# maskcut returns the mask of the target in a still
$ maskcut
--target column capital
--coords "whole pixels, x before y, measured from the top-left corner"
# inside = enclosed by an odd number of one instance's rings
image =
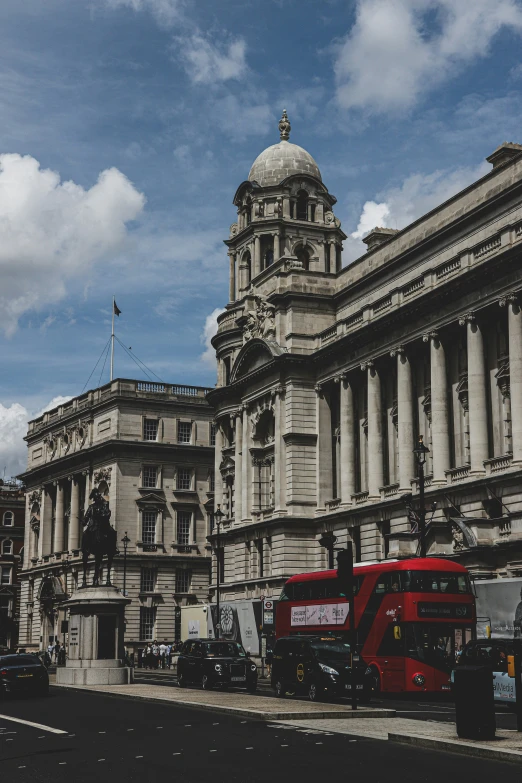
[[[286,390],[285,386],[281,385],[279,385],[272,389],[270,393],[272,398],[276,398],[274,397],[279,396],[281,397],[285,395]]]
[[[440,337],[437,331],[431,331],[422,335],[423,342],[427,343],[431,340],[430,339],[436,340]]]
[[[334,381],[337,385],[338,384],[348,381],[348,377],[347,373],[343,372],[335,376]]]
[[[505,307],[511,304],[520,304],[520,297],[518,292],[512,292],[500,298],[498,303],[500,307]]]
[[[390,350],[390,356],[393,358],[398,355],[402,355],[406,353],[404,345],[399,345]]]
[[[317,396],[322,398],[324,395],[324,390],[322,385],[320,384],[316,384],[314,387],[315,393],[316,391]]]
[[[361,362],[360,367],[361,371],[363,371],[370,370],[374,368],[374,361],[372,360],[367,360],[369,361]]]
[[[470,311],[466,313],[459,317],[458,322],[460,326],[465,326],[469,323],[473,323],[476,321],[476,317],[474,311]]]

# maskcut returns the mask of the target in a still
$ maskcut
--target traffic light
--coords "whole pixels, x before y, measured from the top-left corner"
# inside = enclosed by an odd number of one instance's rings
[[[348,542],[346,548],[338,551],[337,554],[337,576],[339,581],[341,592],[348,598],[352,596],[353,588],[353,553],[352,542]]]
[[[328,555],[328,568],[333,570],[334,566],[334,550],[335,544],[337,540],[336,536],[331,532],[325,532],[319,540],[319,545],[327,549]]]

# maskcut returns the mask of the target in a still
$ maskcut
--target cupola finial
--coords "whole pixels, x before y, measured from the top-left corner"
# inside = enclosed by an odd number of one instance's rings
[[[280,137],[281,141],[288,141],[291,129],[291,125],[287,115],[286,109],[283,109],[282,117],[278,125],[280,133]]]

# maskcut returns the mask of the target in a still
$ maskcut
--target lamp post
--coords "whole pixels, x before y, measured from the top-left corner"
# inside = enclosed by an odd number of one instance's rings
[[[216,639],[220,638],[221,623],[220,622],[220,573],[221,569],[220,546],[220,527],[224,514],[221,510],[219,503],[217,509],[214,513],[214,520],[217,529],[216,538],[216,545],[215,549],[216,553],[216,613],[217,617],[216,628]]]
[[[420,549],[420,558],[426,558],[426,542],[425,538],[426,520],[426,513],[424,497],[425,481],[424,470],[424,466],[426,462],[426,455],[430,452],[423,442],[423,436],[420,434],[416,448],[413,451],[417,460],[419,483],[419,527]]]
[[[127,534],[126,530],[124,536],[121,540],[123,544],[124,550],[124,561],[123,584],[123,594],[126,598],[126,580],[127,558],[127,549],[130,542],[130,539]]]

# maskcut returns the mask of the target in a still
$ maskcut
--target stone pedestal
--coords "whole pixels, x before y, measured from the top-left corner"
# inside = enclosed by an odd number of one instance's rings
[[[131,599],[126,599],[115,587],[109,586],[79,588],[65,604],[69,611],[69,630],[68,657],[66,666],[57,669],[56,682],[60,684],[77,685],[91,685],[98,684],[109,685],[126,684],[131,681],[131,670],[121,664],[124,654],[124,609]]]

